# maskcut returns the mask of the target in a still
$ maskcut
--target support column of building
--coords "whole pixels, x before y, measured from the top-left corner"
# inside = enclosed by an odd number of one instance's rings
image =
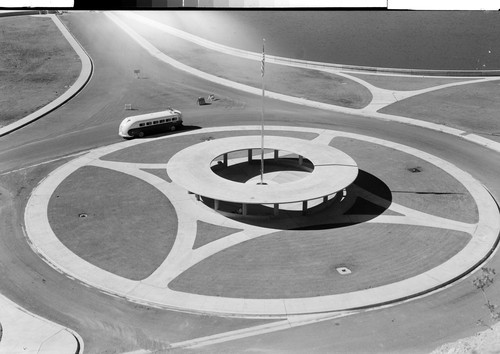
[[[299,155],[299,165],[302,165],[303,163],[303,156],[301,155]]]
[[[248,213],[248,208],[246,203],[243,203],[242,206],[242,215],[246,216]]]
[[[215,199],[214,200],[214,210],[218,210],[219,208],[219,200]]]
[[[302,202],[302,214],[305,215],[307,214],[307,204],[308,204],[307,200],[306,200]]]
[[[248,162],[251,163],[252,161],[252,149],[248,149]]]
[[[276,161],[279,157],[279,150],[274,150],[274,158]]]
[[[280,204],[276,203],[274,205],[274,216],[278,216],[279,214],[279,205]]]
[[[228,164],[228,155],[226,152],[223,156],[223,163],[227,168]]]

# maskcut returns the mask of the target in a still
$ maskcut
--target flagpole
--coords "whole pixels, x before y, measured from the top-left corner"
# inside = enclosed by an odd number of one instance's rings
[[[263,37],[262,58],[261,66],[262,86],[262,94],[261,117],[261,167],[260,171],[261,173],[260,184],[263,185],[264,183],[263,179],[264,169],[264,108],[265,86],[264,76],[265,68],[265,53],[264,48],[265,44],[265,40]]]

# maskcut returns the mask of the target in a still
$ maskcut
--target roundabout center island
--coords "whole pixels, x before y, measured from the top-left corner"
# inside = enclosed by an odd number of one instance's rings
[[[272,209],[272,215],[278,215],[280,210],[293,210],[299,208],[304,215],[312,208],[326,203],[335,198],[338,192],[343,190],[354,182],[358,174],[357,164],[350,156],[339,150],[329,146],[291,137],[265,136],[265,153],[263,182],[260,175],[261,136],[243,136],[208,140],[191,146],[175,154],[167,164],[167,173],[174,182],[217,210],[224,210],[248,216],[262,213],[262,208],[251,208],[264,205],[264,209]]]

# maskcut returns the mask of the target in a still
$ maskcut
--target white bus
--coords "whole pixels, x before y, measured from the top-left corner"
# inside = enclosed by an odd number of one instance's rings
[[[142,137],[147,134],[156,133],[166,131],[173,131],[182,125],[182,115],[180,111],[169,108],[168,110],[164,111],[128,117],[122,121],[119,127],[119,135],[125,138]]]

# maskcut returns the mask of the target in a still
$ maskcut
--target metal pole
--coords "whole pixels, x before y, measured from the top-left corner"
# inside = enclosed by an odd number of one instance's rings
[[[264,51],[265,39],[263,39],[263,44],[262,61],[261,65],[262,87],[262,94],[261,117],[261,172],[261,179],[260,184],[263,185],[264,183],[263,179],[264,169],[264,108],[265,86],[264,76],[265,66],[265,53]]]

